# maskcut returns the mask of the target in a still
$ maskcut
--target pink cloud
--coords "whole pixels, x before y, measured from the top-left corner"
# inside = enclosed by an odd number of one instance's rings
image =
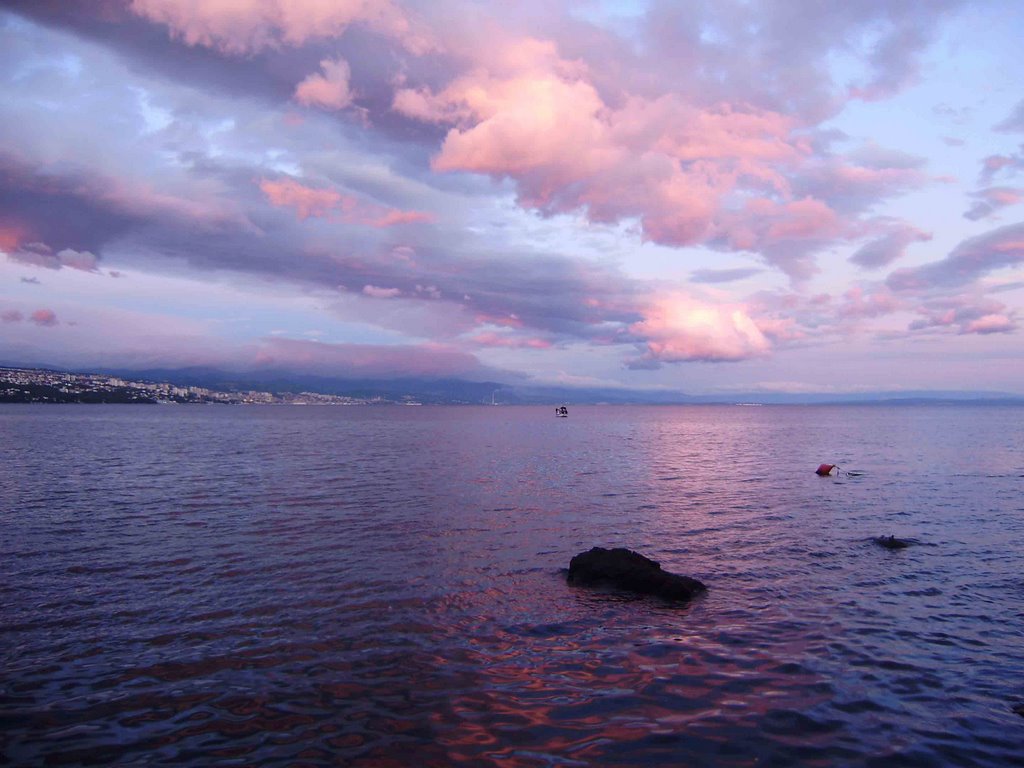
[[[968,334],[981,334],[1008,333],[1014,331],[1017,327],[1015,322],[1006,315],[1002,314],[989,314],[971,321],[965,326],[962,332]]]
[[[480,346],[498,348],[527,349],[550,349],[553,345],[551,341],[535,337],[526,338],[506,335],[490,332],[483,332],[470,337],[469,341]]]
[[[798,326],[797,319],[790,317],[759,317],[756,321],[757,328],[770,342],[777,343],[800,341],[807,338],[808,334]]]
[[[0,320],[6,323],[19,322],[23,321],[24,317],[23,313],[17,310],[4,310],[0,315]]]
[[[638,219],[645,239],[671,246],[706,245],[756,251],[794,277],[808,277],[814,269],[807,255],[834,239],[856,236],[862,228],[855,216],[881,198],[923,183],[918,159],[872,146],[864,150],[861,160],[816,157],[813,144],[795,117],[729,100],[699,106],[678,94],[608,96],[595,85],[598,74],[582,63],[561,57],[553,43],[526,38],[495,43],[495,53],[478,55],[471,68],[437,91],[424,86],[399,88],[392,109],[412,119],[451,126],[431,164],[437,172],[465,171],[515,180],[519,203],[547,214],[582,212],[592,221],[605,224]]]
[[[130,7],[133,12],[150,20],[167,26],[173,35],[189,45],[211,47],[230,54],[243,55],[283,45],[297,46],[311,40],[339,37],[351,24],[363,24],[381,34],[398,41],[415,54],[429,51],[433,43],[416,28],[409,17],[391,0],[200,0],[132,0]]]
[[[788,241],[828,239],[840,233],[842,225],[836,213],[821,201],[808,198],[781,203],[765,198],[757,198],[747,201],[743,209],[736,213],[725,213],[721,219],[731,245],[742,250],[756,250],[768,248],[777,243]]]
[[[375,298],[394,298],[400,296],[402,293],[400,289],[396,288],[385,288],[367,284],[363,287],[362,292],[365,295]]]
[[[321,189],[307,186],[286,177],[278,180],[261,179],[259,186],[270,203],[275,206],[293,208],[300,221],[309,218],[328,218],[348,223],[383,228],[410,223],[431,222],[434,217],[430,214],[417,211],[403,211],[361,201],[354,196],[340,193],[333,189]]]
[[[1001,205],[1011,205],[1021,201],[1024,197],[1024,193],[1021,189],[1007,188],[1003,187],[1001,188],[993,188],[982,191],[983,196],[990,202],[997,203]]]
[[[56,314],[53,310],[47,309],[40,309],[31,313],[29,320],[37,325],[47,327],[51,327],[59,324]]]
[[[360,223],[365,223],[375,227],[382,228],[403,224],[416,223],[428,223],[434,221],[434,216],[428,213],[417,211],[406,211],[391,209],[379,215],[375,215],[371,214],[366,220]]]
[[[860,287],[853,287],[844,294],[844,302],[838,306],[837,313],[840,317],[858,319],[879,317],[899,311],[905,306],[896,296],[883,287],[872,293],[867,293]]]
[[[743,306],[737,305],[716,305],[702,302],[681,294],[671,294],[658,299],[644,311],[644,319],[630,326],[630,331],[645,348],[643,355],[630,364],[634,367],[651,367],[660,363],[671,363],[695,361],[736,361],[767,353],[770,349],[770,342]]]
[[[920,317],[909,325],[909,330],[913,332],[943,332],[964,335],[976,334],[983,335],[1014,332],[1018,327],[1015,318],[1015,313],[1002,303],[989,298],[968,294],[930,300],[919,307],[917,311]]]
[[[16,250],[27,238],[27,233],[24,227],[10,222],[0,222],[0,250],[10,253]]]
[[[835,157],[815,160],[804,167],[794,183],[801,193],[825,201],[833,208],[850,216],[869,209],[884,199],[901,194],[921,186],[930,180],[918,167],[909,166],[896,157],[896,166],[886,166],[873,162],[866,165],[857,160],[858,154],[854,153],[852,159]]]
[[[345,60],[339,58],[320,61],[323,74],[311,74],[297,86],[294,96],[297,101],[307,106],[317,106],[333,110],[340,110],[352,103],[353,95],[350,88],[351,69]]]
[[[262,179],[258,185],[271,204],[280,207],[289,207],[295,209],[296,216],[302,221],[310,217],[325,217],[343,205],[343,196],[333,189],[318,189],[305,186],[291,179],[286,178],[278,181]]]
[[[514,328],[523,328],[525,325],[521,318],[513,314],[495,314],[483,312],[478,312],[475,316],[475,322],[480,325],[490,325],[499,327]]]

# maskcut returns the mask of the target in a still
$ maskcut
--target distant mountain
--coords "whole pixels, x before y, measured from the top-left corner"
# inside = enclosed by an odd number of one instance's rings
[[[391,401],[412,398],[424,403],[449,404],[477,404],[491,401],[492,394],[505,385],[494,382],[478,382],[456,379],[407,378],[386,379],[374,378],[343,379],[279,370],[267,370],[236,372],[200,367],[179,369],[150,369],[138,370],[104,369],[100,373],[134,379],[153,381],[165,381],[181,386],[199,386],[217,390],[240,391],[253,390],[273,392],[311,392],[360,398],[382,397]]]
[[[169,369],[101,369],[87,372],[152,382],[165,382],[180,386],[194,386],[229,392],[254,390],[278,393],[312,392],[364,399],[380,398],[391,401],[412,400],[428,404],[487,404],[516,405],[561,403],[572,404],[730,404],[740,403],[774,405],[881,404],[965,403],[1002,404],[1024,404],[1024,395],[1001,392],[947,390],[921,390],[832,393],[739,392],[730,394],[692,395],[677,391],[607,388],[581,388],[502,383],[493,381],[473,381],[451,378],[425,378],[421,377],[344,379],[272,369],[239,372],[206,367]],[[10,366],[29,368],[40,366]]]
[[[435,379],[423,377],[342,379],[276,370],[233,372],[197,367],[182,369],[169,369],[101,371],[129,378],[166,381],[182,386],[198,386],[229,390],[261,390],[275,392],[312,392],[362,398],[381,397],[391,400],[412,398],[424,403],[445,404],[501,404],[505,405],[565,403],[572,404],[712,404],[755,403],[764,404],[903,404],[949,402],[1024,403],[1024,395],[1000,392],[945,390],[921,390],[832,393],[739,392],[734,394],[692,395],[676,391],[609,388],[584,388],[515,384],[487,381],[481,382],[450,378]]]

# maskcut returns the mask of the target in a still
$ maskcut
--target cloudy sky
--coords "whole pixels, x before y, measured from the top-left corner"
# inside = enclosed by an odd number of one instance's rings
[[[1024,82],[1021,78],[1024,5],[1017,0],[845,0],[542,0],[508,3],[443,0],[6,0],[0,9],[0,362],[77,368],[209,365],[232,369],[270,367],[341,376],[439,375],[518,382],[664,388],[694,393],[972,388],[1024,392]]]

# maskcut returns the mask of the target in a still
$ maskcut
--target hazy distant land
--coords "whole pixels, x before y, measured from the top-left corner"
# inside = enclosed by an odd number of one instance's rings
[[[315,404],[345,405],[426,404],[465,405],[596,404],[731,404],[754,405],[791,404],[904,404],[935,403],[1024,404],[1024,395],[1003,392],[916,390],[843,393],[827,392],[754,392],[708,395],[690,395],[680,392],[661,390],[550,387],[448,379],[408,378],[386,379],[346,379],[292,374],[283,370],[239,373],[197,368],[173,370],[74,372],[42,368],[0,367],[0,403],[85,403],[306,405]]]

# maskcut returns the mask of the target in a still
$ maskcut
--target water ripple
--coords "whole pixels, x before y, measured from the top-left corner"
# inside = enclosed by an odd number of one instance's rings
[[[532,408],[276,409],[0,406],[0,521],[6,534],[0,563],[0,751],[14,764],[516,765],[1019,765],[1024,721],[1010,706],[1021,699],[1019,653],[1024,634],[1020,455],[1024,455],[1019,408],[577,408],[566,423]],[[573,554],[594,545],[633,547],[709,584],[710,593],[683,608],[615,592],[570,588],[563,570]],[[818,478],[812,472],[821,459],[862,470],[858,477]],[[882,550],[872,539],[891,533],[912,543],[905,551]]]

